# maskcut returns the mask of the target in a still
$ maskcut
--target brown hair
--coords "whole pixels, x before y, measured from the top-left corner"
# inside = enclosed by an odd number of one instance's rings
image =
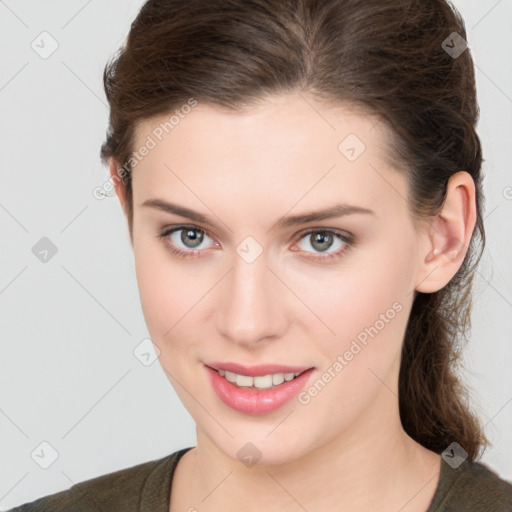
[[[474,270],[481,257],[485,243],[482,209],[481,143],[475,129],[478,117],[473,61],[468,48],[459,55],[449,55],[442,43],[455,32],[466,40],[465,24],[457,10],[445,0],[217,0],[150,0],[143,5],[130,30],[126,43],[105,67],[104,85],[110,108],[110,125],[100,154],[105,164],[111,156],[123,168],[122,177],[126,187],[128,223],[131,237],[133,212],[131,178],[134,135],[138,122],[167,113],[189,102],[190,98],[234,111],[250,106],[266,95],[303,91],[330,102],[352,104],[376,115],[392,130],[389,161],[409,179],[409,207],[414,219],[425,219],[437,214],[443,204],[449,177],[463,169],[471,175],[476,186],[477,223],[465,258],[452,281],[435,293],[416,293],[405,335],[399,379],[399,405],[401,422],[406,432],[423,446],[439,454],[455,440],[466,450],[471,461],[488,442],[477,417],[469,409],[467,393],[456,374],[461,349],[460,342],[471,325],[471,292]],[[476,235],[480,235],[481,247],[478,253]]]

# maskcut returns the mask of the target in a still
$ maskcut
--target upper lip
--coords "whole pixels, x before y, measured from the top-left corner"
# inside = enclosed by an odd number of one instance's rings
[[[301,373],[311,368],[307,366],[288,366],[276,364],[263,364],[251,366],[247,366],[232,362],[212,362],[205,365],[215,370],[223,370],[246,376],[253,376],[251,377],[280,373]]]

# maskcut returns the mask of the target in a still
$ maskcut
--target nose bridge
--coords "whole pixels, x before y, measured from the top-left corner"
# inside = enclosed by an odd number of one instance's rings
[[[246,344],[253,344],[264,338],[277,335],[279,327],[279,300],[275,285],[272,281],[273,276],[271,271],[267,268],[267,259],[264,251],[254,258],[254,253],[249,257],[254,247],[244,252],[247,247],[243,243],[238,247],[233,259],[233,267],[223,287],[223,295],[219,302],[219,331],[234,342]]]

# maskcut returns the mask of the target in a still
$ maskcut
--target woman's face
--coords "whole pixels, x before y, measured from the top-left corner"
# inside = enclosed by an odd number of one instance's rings
[[[374,117],[319,104],[312,97],[293,95],[272,97],[248,113],[229,113],[201,103],[176,118],[171,131],[168,115],[139,125],[134,149],[149,148],[133,171],[133,245],[142,307],[151,338],[160,351],[160,363],[197,425],[199,435],[230,457],[242,460],[251,455],[261,463],[275,464],[291,461],[334,442],[361,448],[361,440],[398,422],[397,384],[401,347],[425,248],[409,214],[405,178],[384,163],[385,133]],[[155,200],[195,212],[202,221],[158,207]],[[279,383],[293,369],[308,370],[296,380]],[[346,205],[334,215],[308,219],[316,213]],[[253,368],[254,374],[264,378],[250,380],[251,368],[258,365],[278,365],[273,368]],[[212,371],[209,366],[247,376],[244,378]],[[271,389],[254,389],[243,386],[271,386]]]

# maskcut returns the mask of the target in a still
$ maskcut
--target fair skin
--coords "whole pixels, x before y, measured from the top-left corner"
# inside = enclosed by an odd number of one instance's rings
[[[132,241],[141,302],[151,338],[160,351],[159,359],[164,371],[197,425],[197,446],[184,455],[176,468],[169,507],[171,511],[268,511],[325,510],[425,512],[436,490],[441,458],[411,439],[401,427],[398,406],[398,381],[400,351],[415,292],[433,293],[447,284],[461,265],[476,221],[475,190],[470,175],[462,171],[452,177],[441,214],[418,229],[408,212],[406,178],[384,163],[385,129],[374,117],[318,103],[312,96],[290,94],[264,99],[256,109],[234,114],[200,103],[133,169],[134,212]],[[307,405],[294,399],[269,414],[249,415],[229,408],[213,392],[202,363],[210,361],[235,361],[243,364],[274,363],[315,367],[306,390],[350,347],[353,340],[397,302],[403,307]],[[285,227],[272,227],[280,217],[319,210],[341,202],[373,210],[372,214],[358,213]],[[154,197],[210,216],[213,226],[141,204]],[[328,228],[355,236],[352,247],[335,236],[324,253],[307,230]],[[358,158],[350,162],[337,147],[348,134],[355,134],[367,147]],[[191,225],[204,237],[199,247],[176,231],[160,241],[157,237],[164,228]],[[264,251],[250,264],[237,253],[237,246],[250,235]],[[236,455],[250,441],[262,452],[259,461],[249,468]],[[135,148],[142,146],[153,129],[168,116],[143,122],[137,129]],[[180,250],[199,253],[199,257],[181,257],[169,251],[172,244]],[[116,179],[116,194],[126,208],[123,184]],[[339,257],[319,261],[324,254],[343,251]],[[113,160],[109,169],[114,177],[117,167]]]

